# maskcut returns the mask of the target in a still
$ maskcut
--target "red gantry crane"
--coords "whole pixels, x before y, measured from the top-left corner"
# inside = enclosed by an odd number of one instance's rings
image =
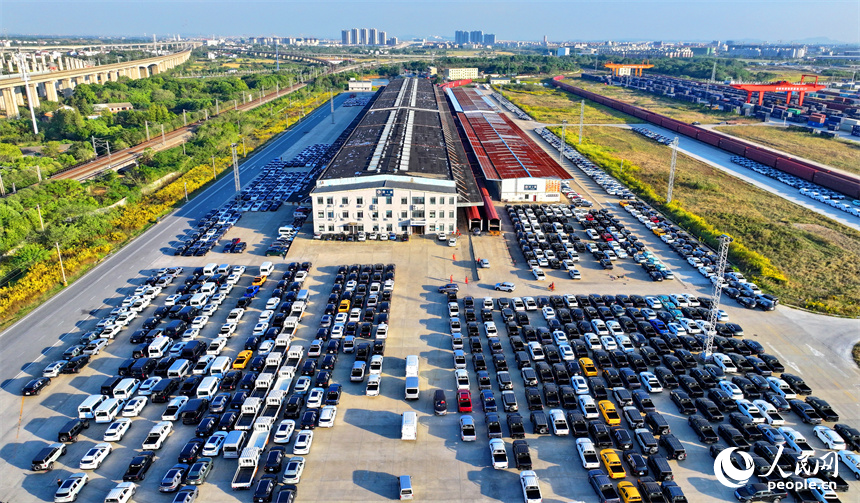
[[[785,81],[763,84],[732,84],[731,87],[747,91],[747,103],[751,102],[752,92],[758,92],[758,106],[763,105],[764,92],[786,92],[786,104],[789,104],[793,92],[797,92],[799,96],[799,101],[798,106],[802,106],[804,99],[806,93],[818,91],[825,88],[825,85],[818,84],[818,75],[803,74],[800,83],[795,84]],[[804,80],[806,76],[815,77],[815,82],[805,82]]]

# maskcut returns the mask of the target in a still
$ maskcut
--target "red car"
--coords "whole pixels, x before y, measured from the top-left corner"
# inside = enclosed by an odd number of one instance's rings
[[[602,237],[606,242],[610,242],[614,240],[613,236],[609,233],[604,233]]]
[[[468,412],[472,412],[472,403],[470,391],[466,390],[458,390],[458,409],[460,413]]]

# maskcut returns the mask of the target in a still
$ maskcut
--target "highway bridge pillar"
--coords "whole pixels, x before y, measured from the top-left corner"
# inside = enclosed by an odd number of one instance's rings
[[[33,108],[38,108],[40,105],[38,94],[38,84],[30,84],[30,94],[29,96],[32,100],[32,104]]]
[[[57,81],[52,80],[44,83],[46,94],[46,100],[54,102],[58,102]]]
[[[14,88],[3,88],[2,93],[3,105],[5,112],[7,118],[20,118],[19,110],[18,108],[17,99],[15,95]]]

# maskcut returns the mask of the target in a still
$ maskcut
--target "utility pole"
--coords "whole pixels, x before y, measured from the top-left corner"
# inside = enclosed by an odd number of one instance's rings
[[[672,151],[670,171],[668,186],[667,199],[667,204],[671,203],[673,194],[673,187],[676,170],[677,149],[679,141],[679,138],[676,136],[671,144]]]
[[[620,172],[623,173],[624,160],[622,159],[620,163]]]
[[[565,135],[567,120],[562,120],[562,129],[561,140],[559,150],[559,164],[562,165],[563,161],[563,154],[565,146]]]
[[[40,166],[36,166],[38,178],[39,183],[43,182],[42,181],[42,177],[41,173]]]
[[[45,228],[41,211],[40,206],[41,205],[37,204],[37,210],[40,222],[41,230],[43,231],[46,229]]]
[[[150,134],[148,125],[148,121],[145,121],[146,137],[147,141],[150,141]]]
[[[233,166],[233,170],[235,189],[237,192],[241,189],[239,167],[238,169],[237,148],[237,144],[233,143],[231,146],[232,150]]]
[[[188,201],[187,183],[187,182],[184,182],[184,187],[185,199],[187,203]]]
[[[184,126],[187,126],[187,122],[186,111],[187,110],[183,109],[183,120]]]
[[[329,89],[330,99],[331,117],[331,121],[333,125],[335,122],[334,111],[333,100],[333,96],[331,88]]]
[[[238,103],[236,99],[234,99],[234,110],[237,110],[238,108]]]
[[[216,100],[216,115],[220,114],[219,107],[219,103],[217,98]]]
[[[578,142],[581,146],[582,142],[583,131],[584,117],[584,106],[585,104],[583,99],[581,102],[581,104],[580,123],[579,128],[579,140]]]
[[[161,124],[162,141],[162,145],[166,144],[165,143],[165,137],[164,126],[165,125]]]
[[[215,157],[213,154],[212,159],[213,176],[213,180],[217,178],[217,176],[215,164]]]
[[[2,175],[0,175],[0,196],[1,196],[5,197],[6,193],[5,188],[5,186],[2,180]]]
[[[65,273],[61,255],[60,248],[58,242],[55,242],[57,251],[58,252],[59,262],[60,267],[62,276],[63,285],[67,287],[67,281]]]
[[[709,315],[709,324],[704,355],[705,362],[712,358],[714,339],[716,332],[716,325],[724,279],[725,270],[727,263],[727,257],[729,246],[733,241],[733,238],[723,233],[718,239],[720,244],[719,251],[719,257],[716,271],[717,275],[714,287]]]
[[[242,139],[243,153],[243,157],[246,157],[247,155],[245,143],[245,139],[243,135]]]

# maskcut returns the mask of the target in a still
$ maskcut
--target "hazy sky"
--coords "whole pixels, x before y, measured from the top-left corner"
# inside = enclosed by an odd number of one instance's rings
[[[417,0],[335,1],[325,0],[307,1],[273,0],[240,1],[230,0],[64,0],[0,0],[0,29],[3,34],[149,36],[171,34],[194,35],[256,35],[340,37],[340,29],[355,27],[375,27],[399,38],[444,36],[451,37],[456,29],[481,30],[498,35],[496,39],[539,40],[545,35],[551,40],[712,40],[753,39],[771,41],[787,41],[823,37],[850,43],[860,43],[860,0],[677,0],[661,1],[573,0],[504,2],[481,0],[461,0],[457,2]]]

